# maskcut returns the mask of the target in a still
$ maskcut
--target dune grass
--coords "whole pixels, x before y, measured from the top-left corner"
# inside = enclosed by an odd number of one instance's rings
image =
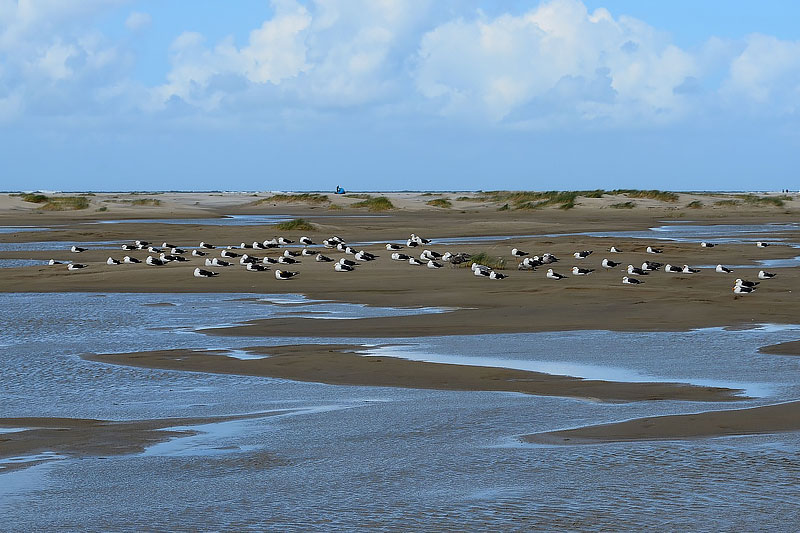
[[[41,194],[29,193],[25,193],[20,195],[22,200],[26,202],[33,203],[46,203],[50,199],[45,195]]]
[[[136,206],[158,206],[162,205],[161,200],[152,198],[144,198],[142,199],[138,199],[130,201],[131,205]]]
[[[703,202],[699,201],[700,200],[696,200],[691,202],[685,207],[692,209],[699,209],[703,207],[704,206]]]
[[[442,208],[452,208],[452,202],[445,198],[436,198],[426,202],[426,205]]]
[[[394,209],[395,207],[388,197],[380,196],[354,203],[350,207],[359,208],[367,208],[371,211],[384,211]]]
[[[472,202],[481,202],[486,201],[485,197],[481,195],[482,196],[460,196],[454,199],[457,201]]]
[[[634,208],[636,204],[634,202],[630,201],[626,201],[626,202],[617,203],[609,205],[610,208],[619,209],[632,209]]]
[[[506,266],[506,261],[503,257],[493,256],[485,252],[480,252],[472,255],[470,259],[465,265],[470,266],[474,264],[480,264],[496,270],[503,270]]]
[[[727,199],[729,200],[724,200],[716,201],[713,205],[723,207],[728,206],[736,206],[740,205],[741,202],[737,200]]]
[[[30,193],[20,195],[24,201],[37,204],[42,204],[41,209],[47,211],[57,211],[78,210],[87,209],[89,206],[89,200],[84,196],[74,196],[52,197],[40,194]]]
[[[678,201],[679,197],[678,195],[672,192],[657,190],[645,190],[623,189],[618,189],[616,190],[608,191],[608,194],[615,195],[624,195],[630,198],[651,199],[666,202],[674,202]]]
[[[313,231],[315,228],[313,224],[309,222],[302,218],[295,219],[277,224],[276,227],[278,230],[287,231],[295,230],[300,231]]]
[[[752,194],[736,195],[736,197],[742,200],[747,204],[757,206],[765,206],[782,207],[785,205],[785,201],[790,201],[792,198],[788,196],[768,196],[762,197]]]
[[[356,193],[354,194],[348,194],[342,195],[346,198],[358,199],[367,200],[372,198],[372,195],[363,193]]]
[[[276,194],[272,196],[255,201],[251,205],[255,206],[267,203],[305,203],[315,205],[320,205],[330,202],[328,195],[316,193],[297,193],[295,194]]]

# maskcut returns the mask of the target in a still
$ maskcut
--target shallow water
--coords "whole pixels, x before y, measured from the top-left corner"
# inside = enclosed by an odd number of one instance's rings
[[[610,377],[626,374],[662,380],[711,380],[755,387],[766,396],[739,403],[649,402],[613,404],[506,393],[430,391],[373,387],[346,387],[263,378],[129,368],[83,361],[80,353],[181,348],[226,348],[304,342],[360,343],[359,339],[209,337],[194,331],[199,327],[274,316],[301,309],[342,318],[416,312],[310,301],[301,297],[264,295],[263,301],[253,301],[251,295],[3,294],[0,301],[5,313],[0,338],[0,416],[60,416],[126,420],[168,417],[211,416],[290,409],[279,416],[198,425],[199,434],[152,446],[143,454],[101,458],[38,457],[49,461],[31,468],[0,474],[0,513],[8,530],[77,529],[235,529],[324,530],[550,529],[756,530],[797,523],[797,502],[800,498],[800,437],[797,433],[748,437],[567,447],[524,446],[516,435],[650,415],[758,405],[800,397],[800,358],[757,354],[758,346],[797,338],[797,328],[782,326],[730,332],[720,328],[675,333],[621,333],[598,331],[399,339],[407,345],[393,348],[419,358],[457,357],[468,363],[502,359],[516,364],[547,363],[571,369],[591,368]]]

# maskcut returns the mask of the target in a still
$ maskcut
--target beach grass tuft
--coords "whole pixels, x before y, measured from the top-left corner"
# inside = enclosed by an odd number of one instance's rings
[[[89,206],[89,200],[84,196],[66,196],[52,197],[40,194],[27,193],[20,196],[24,201],[38,204],[42,204],[41,209],[47,211],[57,211],[78,210],[87,209]]]
[[[679,197],[676,193],[658,190],[646,190],[624,189],[618,189],[607,192],[608,194],[617,195],[624,195],[630,198],[651,199],[666,202],[674,202],[678,201]]]
[[[503,257],[493,256],[486,252],[481,252],[472,255],[470,259],[466,264],[468,266],[472,266],[472,264],[480,264],[496,270],[501,270],[506,268],[506,261]]]
[[[782,207],[785,205],[785,201],[790,201],[792,197],[786,196],[765,196],[763,197],[752,194],[736,195],[736,197],[742,200],[747,204],[757,206],[765,206]]]
[[[627,202],[616,203],[609,205],[610,208],[617,209],[632,209],[634,208],[636,204],[634,202],[630,201],[625,201]]]
[[[723,200],[717,201],[713,204],[716,206],[724,207],[729,206],[736,206],[740,205],[741,202],[737,200],[727,199],[728,200]]]
[[[33,193],[25,193],[21,195],[23,201],[31,203],[45,203],[50,199],[46,195]]]
[[[438,198],[427,201],[426,204],[434,207],[447,208],[452,208],[452,203],[449,199],[443,198]]]
[[[253,202],[251,205],[255,206],[267,203],[305,203],[315,205],[319,205],[327,203],[330,201],[328,196],[324,194],[314,193],[304,193],[286,194],[280,193]]]
[[[360,193],[357,193],[353,194],[345,194],[344,196],[345,198],[358,199],[367,200],[372,198],[372,195],[368,194]]]
[[[313,224],[302,218],[295,219],[277,224],[276,227],[278,230],[287,231],[295,230],[300,231],[313,231],[315,228]]]
[[[699,201],[700,200],[696,200],[691,202],[685,207],[692,209],[699,209],[703,207],[704,206],[703,202]]]
[[[136,206],[158,206],[162,205],[162,201],[160,199],[148,198],[141,199],[131,200],[131,205]]]
[[[395,207],[388,197],[380,196],[358,202],[351,205],[351,207],[358,208],[367,208],[371,211],[384,211],[394,209]]]

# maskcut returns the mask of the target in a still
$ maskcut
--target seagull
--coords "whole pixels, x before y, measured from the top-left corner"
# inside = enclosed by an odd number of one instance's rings
[[[349,246],[345,246],[343,251],[347,254],[354,255],[357,253],[357,250]]]
[[[277,248],[279,245],[277,239],[274,238],[270,240],[264,240],[262,244],[264,248],[268,249],[273,248]]]
[[[217,258],[213,258],[210,265],[206,265],[209,266],[222,267],[226,267],[231,265],[231,263]]]
[[[656,271],[663,265],[662,263],[646,261],[642,263],[641,269],[647,271]]]
[[[580,268],[576,266],[572,266],[572,274],[575,275],[588,275],[594,271],[594,269],[586,269]]]
[[[262,264],[277,264],[278,262],[278,260],[273,258],[268,257],[264,257],[262,260]]]
[[[428,244],[432,241],[430,239],[426,239],[418,236],[413,233],[410,236],[410,240],[417,242],[417,244]]]
[[[286,257],[296,257],[300,255],[300,252],[297,252],[293,251],[286,249],[288,250],[284,250],[283,256]]]
[[[346,259],[347,258],[341,258],[337,263],[353,267],[357,265],[358,265],[358,263],[354,261]]]
[[[191,254],[193,256],[200,257],[205,256],[209,253],[197,250],[193,250]]]
[[[253,249],[267,249],[267,247],[261,243],[257,242],[258,241],[253,241],[252,246]]]
[[[559,280],[565,277],[565,276],[555,272],[554,271],[553,269],[548,269],[546,276],[547,278],[552,279]]]
[[[124,256],[122,262],[128,264],[135,264],[140,263],[142,262],[138,259],[128,256]]]
[[[224,258],[232,258],[239,257],[239,254],[230,251],[226,249],[220,252],[220,256]]]
[[[151,243],[147,241],[141,240],[135,240],[134,243],[137,247],[140,247],[140,249],[144,247],[148,247]]]
[[[733,286],[733,292],[737,294],[745,294],[750,293],[755,291],[756,289],[755,287],[751,287],[738,285]]]
[[[150,246],[146,249],[151,253],[161,253],[164,251],[161,249],[156,247]]]
[[[687,265],[683,265],[682,272],[683,273],[688,274],[692,274],[700,272],[700,269],[692,268]]]
[[[163,242],[161,246],[163,248],[175,248],[175,245],[167,243],[168,242]]]
[[[604,258],[601,263],[604,268],[613,268],[619,266],[620,264],[619,262],[615,262],[611,260]]]
[[[307,248],[303,248],[301,252],[301,255],[304,256],[316,256],[317,254],[316,252]]]
[[[179,248],[173,247],[171,249],[171,253],[175,255],[185,254],[186,253],[185,250]]]
[[[757,243],[756,241],[756,246],[760,248],[764,248],[770,246],[770,244],[766,242],[758,241]]]
[[[86,268],[87,265],[78,263],[73,263],[68,265],[68,270],[76,270]]]
[[[329,262],[333,261],[331,258],[324,255],[320,253],[318,253],[315,257],[315,261],[318,262]]]
[[[249,271],[253,271],[258,272],[267,271],[268,267],[264,266],[264,265],[256,263],[248,262],[246,265],[246,270]]]
[[[385,247],[387,251],[395,251],[403,249],[403,246],[398,244],[386,243]]]
[[[220,274],[217,272],[213,272],[208,270],[202,269],[198,267],[194,269],[194,274],[193,272],[194,277],[204,277],[208,278],[217,276]]]
[[[284,245],[293,244],[295,241],[287,239],[283,237],[279,237],[278,236],[277,241],[279,245]]]
[[[716,246],[714,243],[706,242],[705,241],[700,243],[700,246],[703,247],[707,248],[711,248]]]
[[[411,258],[407,255],[402,253],[396,252],[391,254],[391,258],[392,260],[401,261],[406,261]]]
[[[54,260],[55,259],[51,259],[48,261],[48,265],[52,266],[55,265],[63,264],[62,262]]]
[[[488,269],[482,269],[478,268],[480,269],[474,269],[473,272],[475,276],[482,277],[489,277],[493,271],[492,271]]]
[[[276,279],[281,280],[287,280],[298,275],[299,273],[300,272],[295,272],[279,270],[275,270],[275,275]]]
[[[334,266],[334,270],[338,272],[349,272],[354,270],[354,267],[349,265],[340,263],[336,263]]]
[[[542,256],[541,260],[542,264],[549,264],[560,261],[557,257],[550,253],[544,253]]]
[[[411,257],[408,259],[408,263],[413,266],[420,266],[424,264],[423,262],[413,257]]]
[[[648,253],[655,254],[659,254],[663,252],[663,250],[658,248],[654,248],[650,246],[649,245],[646,249],[647,254]]]
[[[239,262],[241,265],[254,264],[260,261],[257,257],[249,256],[248,254],[244,254],[240,259]]]
[[[683,269],[681,267],[670,265],[672,264],[667,264],[664,269],[665,272],[670,273],[682,273]]]
[[[167,262],[159,258],[154,257],[152,256],[148,256],[145,261],[146,264],[152,266],[162,266],[166,264]]]
[[[630,275],[647,275],[647,272],[642,269],[634,267],[634,266],[629,264],[627,268],[627,273]]]
[[[433,260],[429,260],[427,263],[427,268],[432,269],[438,269],[443,267],[443,265]]]
[[[760,282],[755,282],[744,280],[738,277],[735,281],[735,285],[739,286],[748,287],[752,288],[760,284]]]
[[[253,245],[242,242],[239,246],[240,249],[249,249],[253,248]]]
[[[511,253],[513,256],[518,257],[523,257],[530,254],[527,252],[525,252],[516,248],[512,248]]]
[[[186,258],[178,255],[166,254],[162,252],[159,256],[162,261],[168,262],[172,261],[181,262],[185,262],[190,261]]]
[[[282,256],[280,256],[277,260],[278,263],[283,264],[296,264],[301,262],[290,257]]]
[[[774,273],[770,273],[763,270],[760,270],[758,274],[758,278],[761,279],[769,279],[774,277],[777,275]]]
[[[733,272],[733,270],[722,265],[723,264],[719,264],[715,267],[715,271],[718,273],[729,273]]]
[[[120,248],[126,251],[132,251],[137,249],[137,246],[134,245],[124,244]]]
[[[480,270],[484,270],[488,272],[490,270],[487,266],[476,263],[474,263],[470,266],[473,271]]]
[[[120,261],[115,259],[109,256],[106,262],[107,265],[119,265],[120,263]]]
[[[86,248],[83,248],[73,245],[70,250],[71,252],[76,253],[80,253],[86,250]]]
[[[199,247],[202,248],[207,249],[211,249],[215,248],[215,246],[205,242],[201,241],[199,244]]]
[[[299,240],[300,243],[306,246],[312,245],[314,244],[312,240],[309,237],[305,236],[301,236]]]
[[[593,251],[589,250],[584,250],[586,251],[576,252],[572,255],[577,259],[583,259],[587,257],[593,253]]]
[[[410,247],[415,247],[419,246],[419,243],[417,241],[409,239],[406,243],[407,246]]]
[[[614,246],[611,246],[609,250],[610,253],[621,253],[623,252]]]
[[[644,282],[635,278],[630,278],[626,276],[622,278],[622,283],[625,284],[640,284],[644,283]]]
[[[425,251],[424,249],[421,255],[425,255],[426,256],[428,260],[433,259],[440,259],[442,256],[442,254],[437,252],[426,249]]]
[[[362,250],[358,252],[357,252],[354,257],[357,261],[372,261],[376,259],[376,256],[366,251]]]
[[[489,279],[498,280],[504,279],[508,277],[508,276],[498,272],[492,270],[489,275]]]

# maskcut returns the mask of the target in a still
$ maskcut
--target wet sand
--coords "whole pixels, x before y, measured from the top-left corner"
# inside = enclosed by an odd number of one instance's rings
[[[31,456],[45,452],[72,457],[92,456],[96,457],[142,453],[147,447],[176,438],[198,434],[196,430],[165,430],[164,428],[198,425],[279,415],[286,411],[271,412],[215,417],[193,418],[172,418],[148,420],[115,421],[87,419],[40,417],[0,418],[0,428],[27,428],[20,431],[0,433],[0,458]],[[30,466],[43,460],[32,458],[31,460],[0,464],[0,472]]]
[[[340,385],[393,387],[469,391],[497,391],[621,402],[655,400],[714,401],[730,401],[743,399],[733,389],[696,386],[678,383],[632,383],[592,380],[511,369],[411,361],[394,357],[358,355],[367,348],[361,346],[310,344],[244,348],[248,353],[269,355],[259,359],[239,359],[226,356],[224,351],[190,350],[169,350],[116,354],[86,354],[85,359],[108,363],[150,368],[258,376]]]
[[[743,409],[704,412],[693,414],[650,417],[609,424],[590,426],[568,430],[539,433],[525,436],[521,439],[529,443],[546,444],[592,444],[634,441],[694,439],[712,437],[774,433],[800,430],[800,402],[791,402],[782,404]]]
[[[800,340],[796,341],[792,341],[771,345],[760,347],[758,352],[762,353],[779,355],[800,356]]]

